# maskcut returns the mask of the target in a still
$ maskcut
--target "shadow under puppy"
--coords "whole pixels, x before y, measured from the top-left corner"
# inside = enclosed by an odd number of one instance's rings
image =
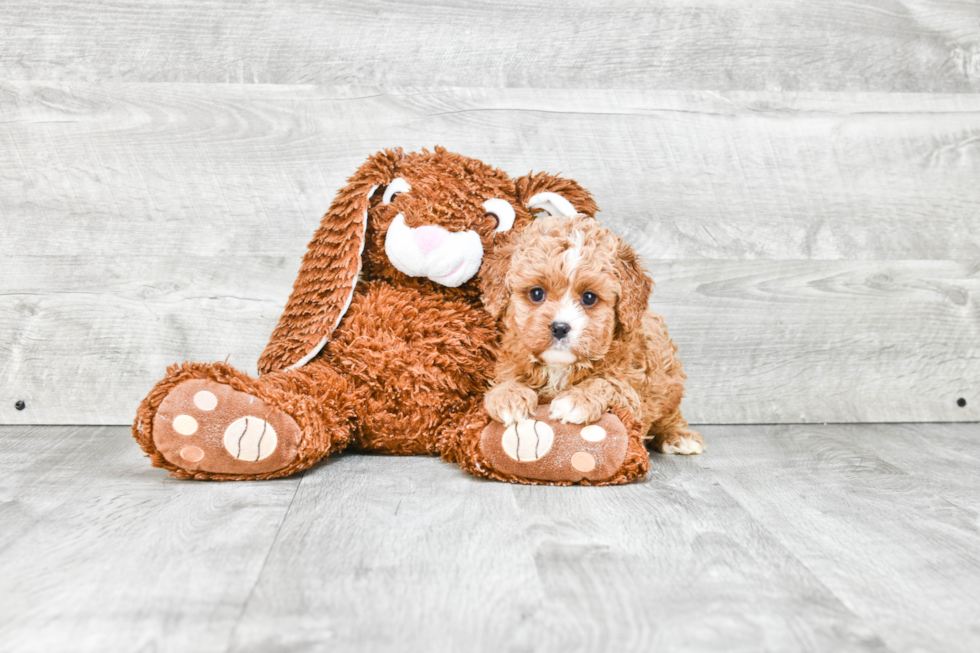
[[[663,453],[697,454],[705,450],[702,436],[689,428],[680,411],[685,375],[662,317],[647,309],[653,283],[632,248],[593,219],[582,215],[571,217],[547,217],[532,223],[512,244],[499,250],[490,266],[499,266],[497,283],[485,283],[485,300],[491,313],[502,318],[503,331],[494,384],[484,397],[488,415],[507,426],[527,420],[538,412],[538,403],[551,400],[547,417],[563,424],[594,424],[609,410],[626,411],[643,425],[643,437],[652,439],[656,449]]]

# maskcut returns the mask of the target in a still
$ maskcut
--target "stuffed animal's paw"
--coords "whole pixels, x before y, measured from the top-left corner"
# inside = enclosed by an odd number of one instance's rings
[[[496,471],[515,480],[551,482],[600,482],[613,476],[622,466],[627,454],[628,434],[621,420],[611,413],[604,413],[595,423],[584,426],[559,422],[548,417],[552,407],[547,404],[538,407],[533,417],[508,426],[493,421],[484,429],[481,439],[480,448],[489,465]]]
[[[156,448],[167,461],[185,471],[240,475],[269,473],[284,468],[295,460],[302,435],[300,428],[289,415],[246,393],[237,391],[226,385],[208,380],[191,380],[181,383],[172,389],[159,407],[153,422],[153,441]]]

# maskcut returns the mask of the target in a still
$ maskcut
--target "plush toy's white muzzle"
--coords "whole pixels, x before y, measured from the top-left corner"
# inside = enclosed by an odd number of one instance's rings
[[[398,214],[389,227],[385,237],[385,252],[396,269],[409,276],[424,277],[447,287],[458,287],[473,277],[479,270],[484,252],[480,236],[476,231],[451,232],[439,226],[429,225],[413,228],[406,225],[402,214]]]

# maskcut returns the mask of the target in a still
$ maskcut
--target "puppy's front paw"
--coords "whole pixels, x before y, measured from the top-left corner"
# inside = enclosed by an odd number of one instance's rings
[[[549,413],[549,417],[554,420],[566,423],[580,424],[584,423],[584,413],[571,397],[559,397],[552,401]]]
[[[587,394],[573,390],[562,394],[552,401],[549,413],[549,418],[568,424],[590,424],[598,421],[608,407],[605,403],[599,400],[589,398]]]
[[[508,426],[527,419],[537,408],[538,400],[537,393],[529,387],[516,382],[508,381],[489,390],[486,394],[484,400],[485,409],[491,418]]]

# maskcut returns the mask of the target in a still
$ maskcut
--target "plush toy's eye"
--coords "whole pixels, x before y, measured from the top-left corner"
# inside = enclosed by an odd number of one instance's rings
[[[545,300],[546,294],[543,288],[539,287],[533,287],[529,292],[529,297],[533,303],[540,303]]]
[[[408,192],[411,188],[409,184],[402,178],[396,178],[387,186],[383,194],[383,204],[387,205],[393,200],[396,195],[404,192]]]
[[[506,200],[498,198],[495,198],[484,201],[483,206],[487,213],[493,215],[497,222],[495,232],[503,232],[512,228],[515,220],[515,211],[512,205]]]
[[[586,291],[581,298],[581,303],[585,306],[593,306],[598,300],[598,296],[594,293],[590,291]]]

